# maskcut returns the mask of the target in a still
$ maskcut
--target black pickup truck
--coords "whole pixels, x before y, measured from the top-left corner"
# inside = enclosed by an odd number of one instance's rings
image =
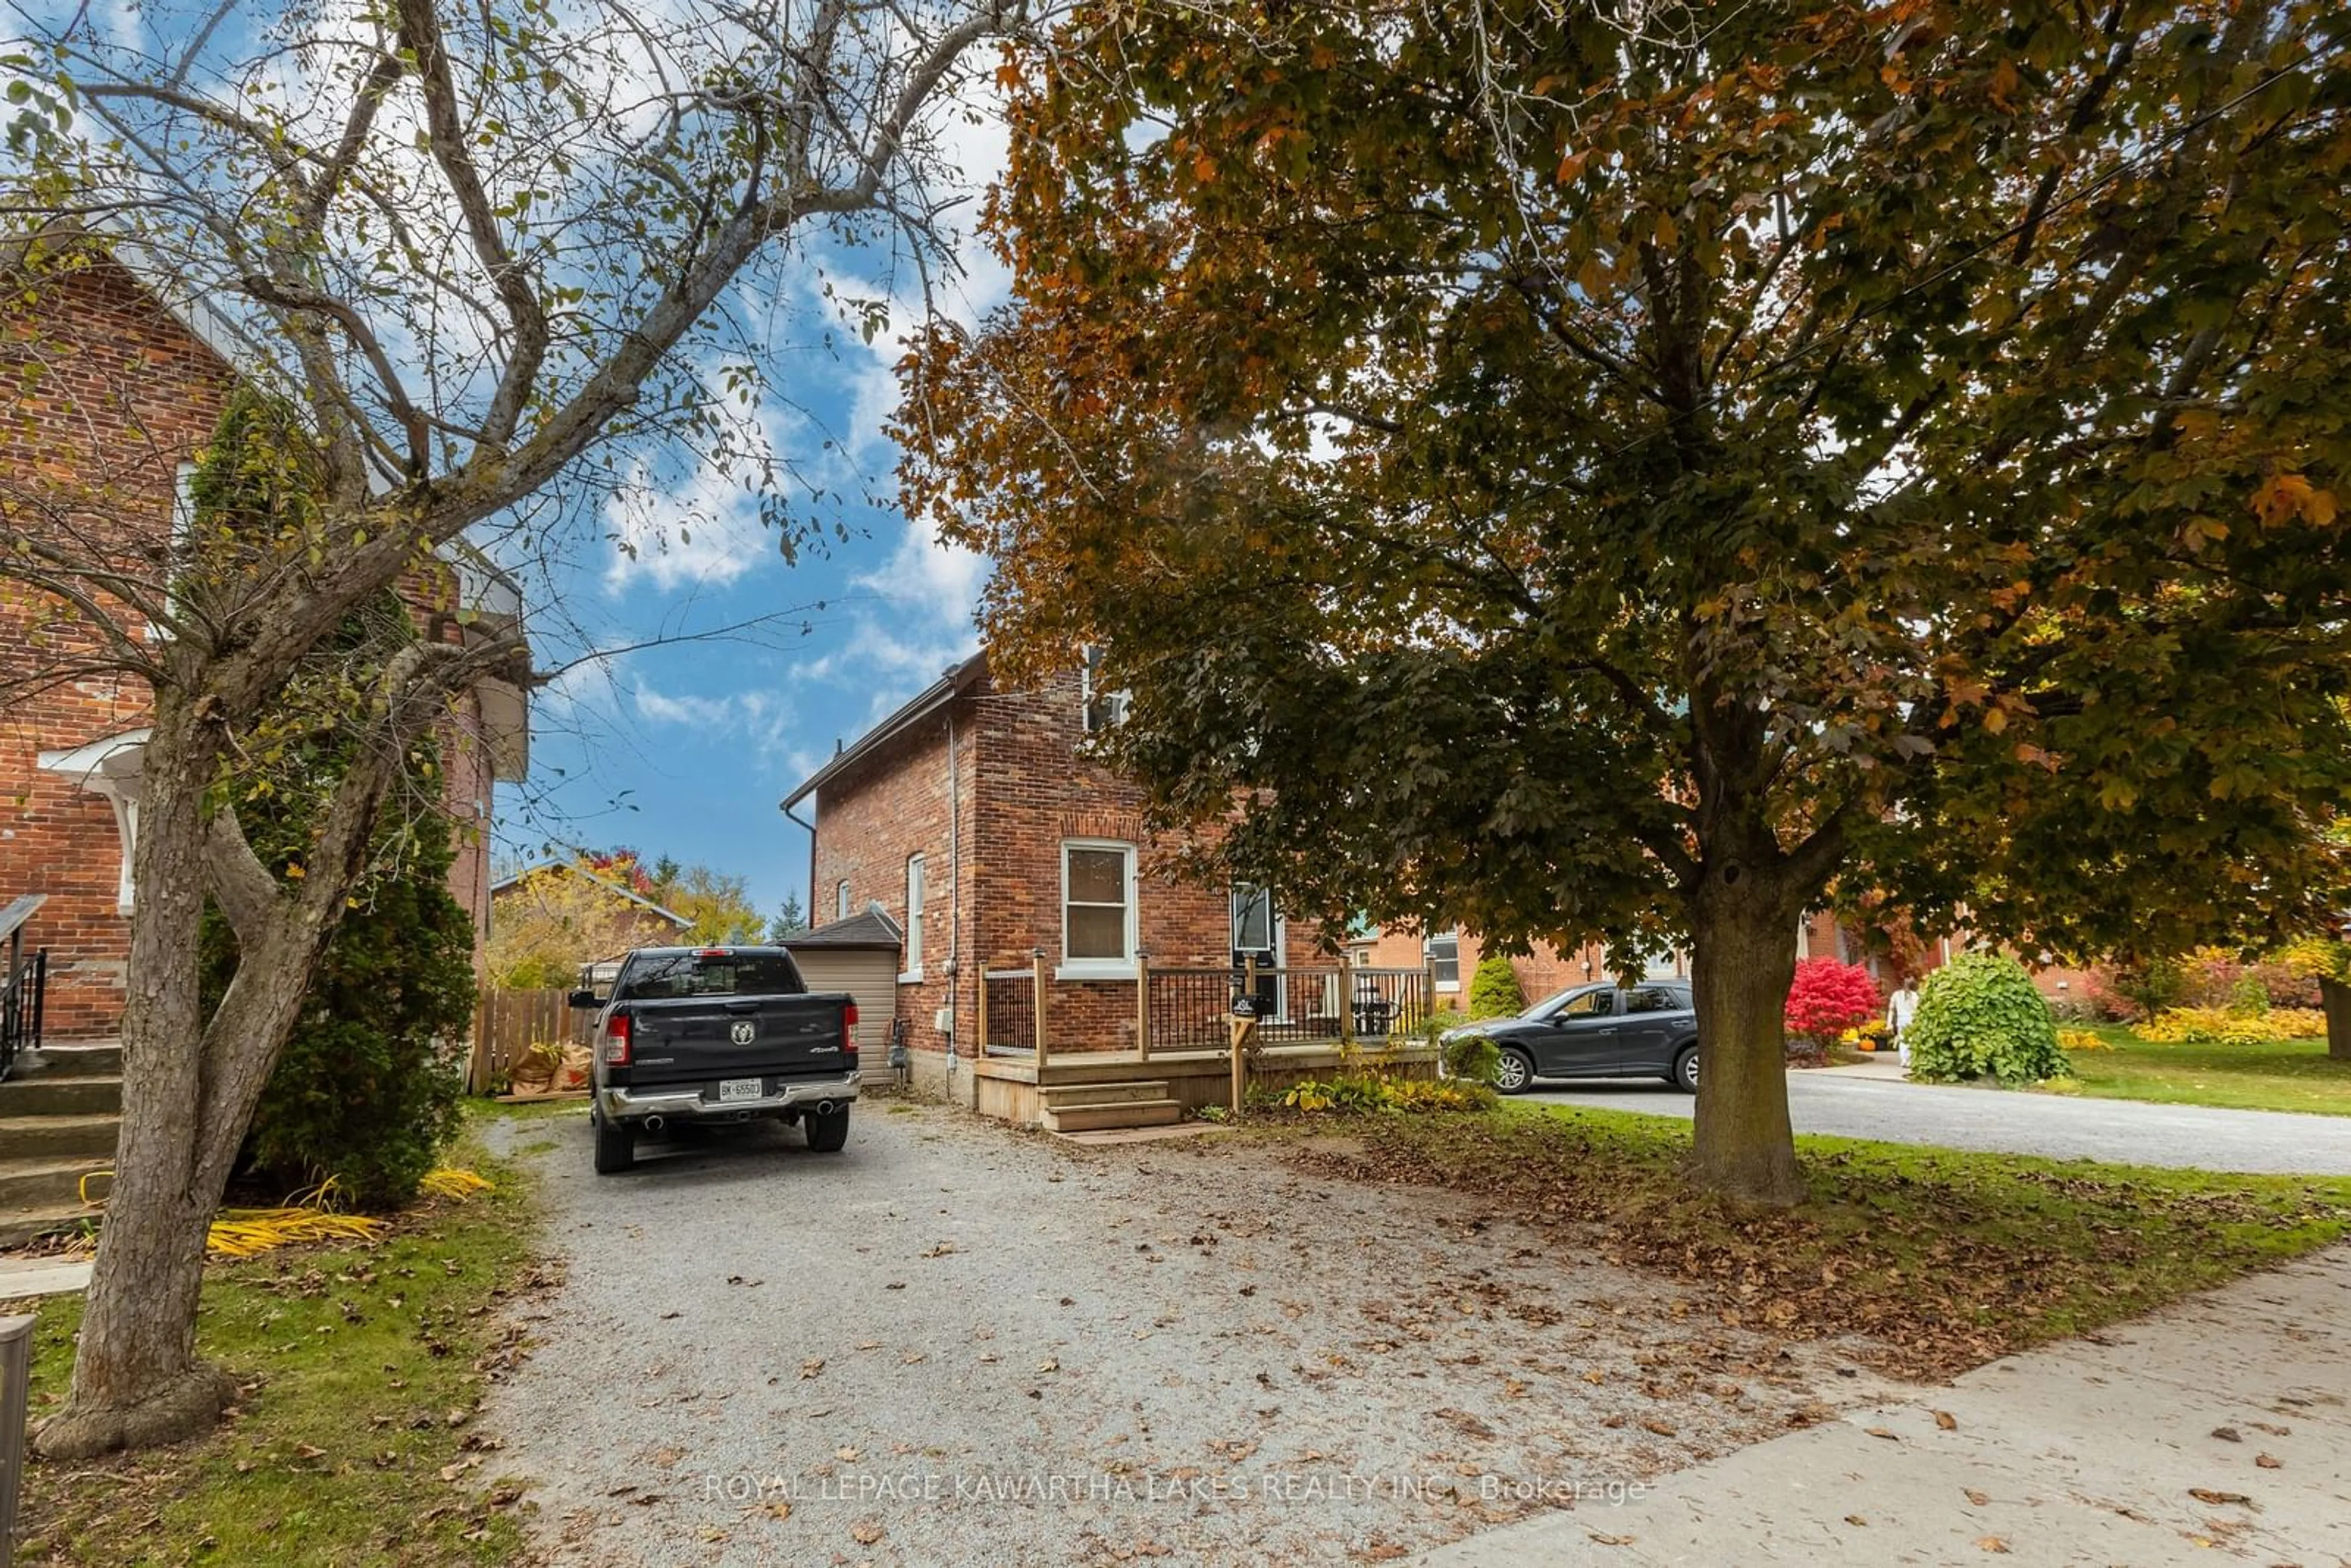
[[[637,1134],[659,1135],[667,1126],[777,1119],[803,1124],[811,1149],[837,1153],[845,1144],[859,1082],[856,1002],[847,993],[810,994],[790,953],[769,946],[646,947],[629,953],[616,974],[609,998],[586,989],[570,995],[573,1008],[598,1010],[592,1038],[595,1170],[609,1175],[632,1166]]]

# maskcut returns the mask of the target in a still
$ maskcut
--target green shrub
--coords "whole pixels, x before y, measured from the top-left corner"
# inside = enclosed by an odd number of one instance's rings
[[[283,1195],[334,1177],[341,1198],[362,1208],[384,1208],[407,1203],[458,1125],[463,1068],[450,1049],[464,1039],[475,1002],[472,921],[446,887],[453,855],[451,825],[436,810],[392,807],[373,838],[371,873],[324,948],[296,1022],[261,1095],[246,1136],[244,1165],[257,1179]],[[319,810],[349,762],[350,738],[324,727],[282,746],[237,794],[238,820],[257,857],[280,879],[310,856]],[[357,612],[289,688],[288,706],[330,701],[340,659],[364,659],[392,626],[407,633],[407,612],[389,593],[367,613]],[[207,902],[198,948],[204,1009],[216,1009],[238,964],[235,936],[218,908]],[[435,800],[441,792],[437,742],[427,739],[408,757],[403,799]]]
[[[2231,987],[2227,1010],[2239,1018],[2263,1018],[2271,1012],[2272,1003],[2267,988],[2260,978],[2248,975],[2237,979]]]
[[[1917,1015],[1905,1037],[1911,1052],[1911,1076],[1928,1082],[1955,1082],[1990,1076],[2008,1085],[2070,1076],[2071,1069],[2059,1044],[2050,1010],[2022,967],[2012,958],[1995,953],[1966,953],[1929,975],[1922,989]]]
[[[1341,1074],[1329,1080],[1304,1080],[1272,1096],[1270,1103],[1283,1109],[1309,1113],[1368,1113],[1487,1110],[1498,1103],[1496,1092],[1481,1084],[1399,1079],[1374,1073]],[[1252,1103],[1267,1103],[1253,1094]]]
[[[1527,1002],[1510,961],[1501,955],[1490,955],[1481,959],[1475,969],[1469,991],[1469,1017],[1474,1019],[1515,1016],[1524,1011]]]
[[[1491,1039],[1482,1034],[1457,1034],[1442,1041],[1440,1061],[1445,1076],[1454,1082],[1491,1086],[1499,1072],[1501,1051]]]

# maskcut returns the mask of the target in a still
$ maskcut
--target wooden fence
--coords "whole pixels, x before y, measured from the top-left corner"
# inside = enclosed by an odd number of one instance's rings
[[[563,989],[492,990],[482,990],[475,1012],[467,1074],[467,1091],[483,1094],[505,1084],[514,1061],[535,1042],[551,1041],[562,1044],[584,1043],[594,1015],[587,1010],[573,1011],[568,1005],[569,992]]]

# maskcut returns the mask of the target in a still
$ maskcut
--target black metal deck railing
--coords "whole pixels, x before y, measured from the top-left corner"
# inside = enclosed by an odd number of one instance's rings
[[[990,1052],[1035,1052],[1037,1046],[1035,998],[1037,982],[1033,969],[1008,971],[986,971],[982,976],[984,1034],[980,1043],[982,1055]]]
[[[1153,1051],[1221,1050],[1228,1043],[1226,1020],[1237,999],[1248,993],[1255,1004],[1259,1043],[1286,1044],[1336,1040],[1350,1033],[1360,1040],[1377,1043],[1416,1033],[1428,1015],[1426,974],[1424,970],[1328,967],[1261,967],[1251,977],[1241,968],[1151,968],[1148,1012]]]
[[[41,1042],[46,984],[47,951],[42,949],[25,951],[25,926],[46,901],[47,894],[23,894],[0,910],[0,1080],[5,1080],[16,1067],[24,1051],[37,1050]]]

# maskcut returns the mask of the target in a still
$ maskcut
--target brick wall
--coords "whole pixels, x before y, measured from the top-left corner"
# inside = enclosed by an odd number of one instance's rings
[[[234,382],[228,367],[112,261],[94,255],[80,267],[0,301],[0,373],[13,392],[0,423],[0,515],[46,533],[62,517],[124,559],[138,575],[152,575],[170,534],[178,471],[211,436]],[[0,904],[27,891],[49,895],[26,938],[51,952],[47,1027],[55,1039],[108,1034],[120,1025],[130,928],[118,903],[121,844],[109,801],[37,768],[38,753],[70,748],[146,724],[149,695],[137,679],[109,677],[45,684],[40,672],[94,651],[99,642],[65,607],[1,580],[0,587]],[[489,800],[488,757],[479,744],[480,707],[468,694],[453,713],[444,747],[444,797],[458,830],[452,892],[477,918],[487,911],[487,863],[473,802]],[[401,587],[427,632],[455,638],[460,632],[439,615],[455,601],[455,574],[436,565],[410,573]],[[110,604],[127,628],[141,630],[138,616]]]
[[[1168,848],[1143,831],[1141,792],[1077,754],[1084,734],[1075,676],[1043,692],[999,693],[984,676],[944,710],[859,760],[819,792],[810,895],[820,924],[836,917],[838,883],[850,882],[852,915],[877,902],[903,925],[906,919],[905,861],[924,854],[926,889],[922,979],[900,984],[898,1013],[916,1051],[945,1050],[934,1014],[952,1002],[969,1054],[980,969],[1029,969],[1040,946],[1050,976],[1049,1039],[1054,1051],[1135,1048],[1135,980],[1061,978],[1063,843],[1080,839],[1134,847],[1136,927],[1153,967],[1225,967],[1230,956],[1230,892],[1178,881]],[[1328,963],[1315,953],[1312,927],[1288,930],[1285,963]],[[960,809],[961,877],[956,875],[956,837],[949,832],[951,801]],[[952,786],[947,755],[950,722],[956,740]]]

